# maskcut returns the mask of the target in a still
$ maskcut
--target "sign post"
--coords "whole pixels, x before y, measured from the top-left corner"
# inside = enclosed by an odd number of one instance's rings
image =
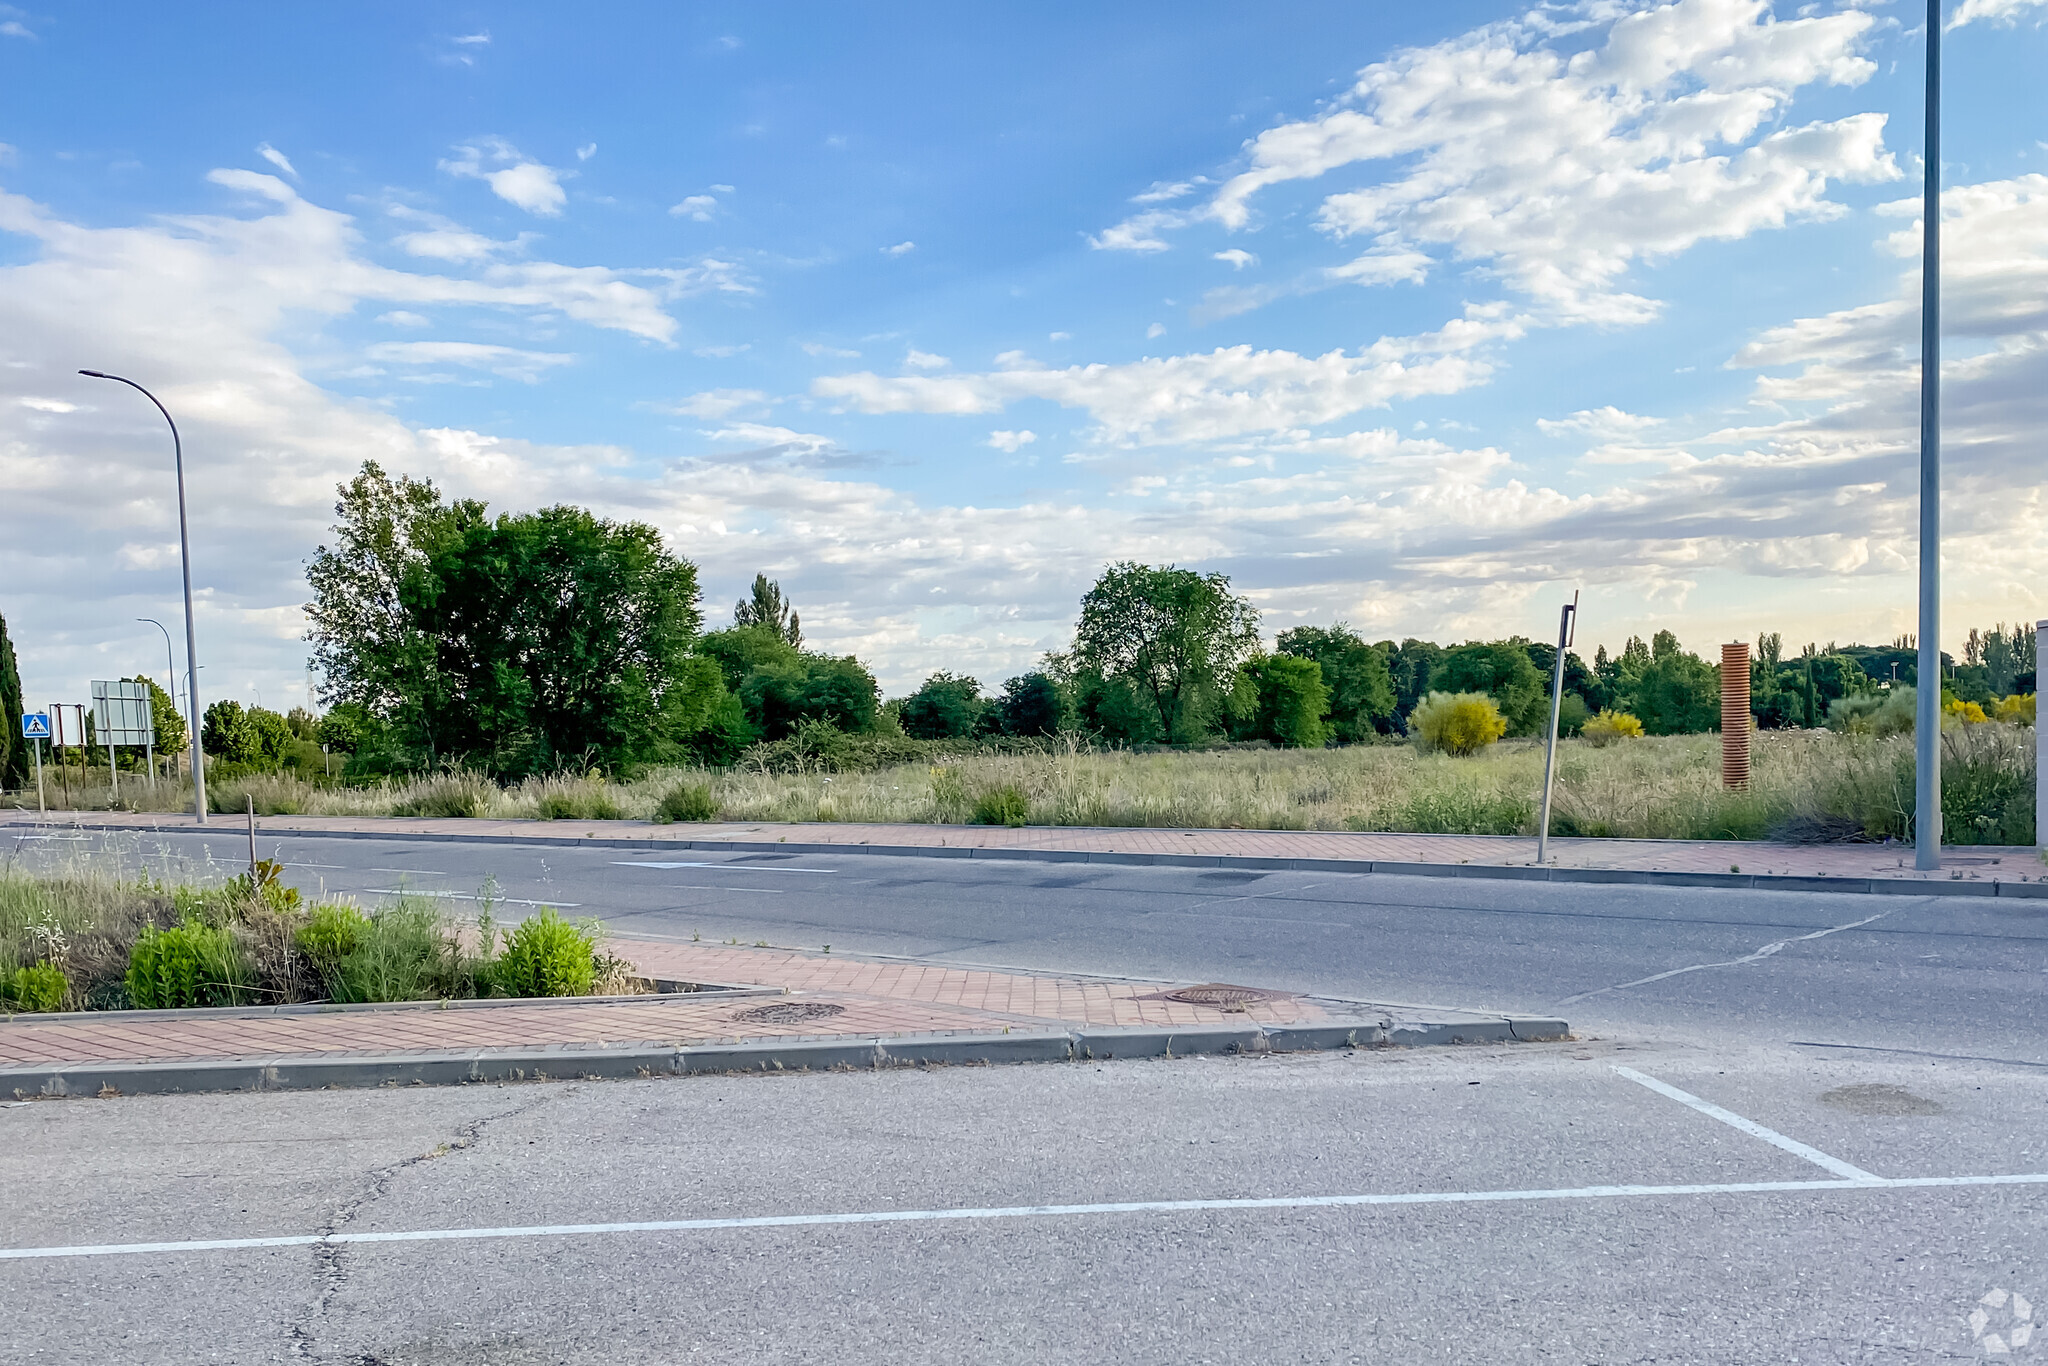
[[[64,761],[63,750],[67,747],[78,748],[82,756],[87,752],[84,747],[86,734],[84,705],[79,704],[51,704],[48,709],[52,722],[52,741],[65,791],[66,804],[70,804],[68,781],[68,766]],[[87,777],[81,762],[81,783]]]
[[[42,758],[42,745],[51,735],[50,717],[45,713],[25,713],[21,719],[21,730],[23,738],[34,742],[35,748],[39,815],[46,815]]]
[[[95,730],[108,746],[110,766],[110,781],[115,782],[114,795],[118,798],[117,771],[115,764],[115,745],[143,745],[149,752],[154,787],[153,760],[153,714],[147,684],[130,680],[93,681],[91,685]]]

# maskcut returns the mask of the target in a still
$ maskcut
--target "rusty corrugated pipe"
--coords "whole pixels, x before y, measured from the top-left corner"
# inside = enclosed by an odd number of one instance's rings
[[[1738,642],[1721,646],[1721,728],[1723,740],[1723,786],[1734,790],[1747,788],[1751,775],[1751,682],[1748,643]]]

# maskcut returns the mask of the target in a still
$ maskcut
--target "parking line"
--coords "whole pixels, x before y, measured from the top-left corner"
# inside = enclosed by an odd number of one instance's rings
[[[1623,1077],[1827,1170],[1845,1179],[1862,1184],[1884,1183],[1884,1179],[1657,1079],[1629,1068],[1616,1065],[1612,1070]]]
[[[1562,1201],[1671,1196],[1761,1194],[2048,1185],[2048,1173],[2031,1174],[1664,1185],[1613,1185],[1558,1189],[1362,1194],[1260,1198],[1139,1201],[1060,1205],[873,1211],[651,1221],[349,1233],[120,1244],[0,1248],[0,1260],[29,1260],[126,1255],[168,1255],[300,1247],[486,1240],[925,1222],[1415,1205]]]
[[[615,861],[612,866],[621,866],[660,869],[695,868],[713,868],[727,871],[777,873],[809,873],[832,874],[839,870],[811,867],[762,866],[710,861]]]

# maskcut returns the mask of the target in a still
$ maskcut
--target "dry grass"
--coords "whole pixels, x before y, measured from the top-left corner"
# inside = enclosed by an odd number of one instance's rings
[[[1033,825],[1533,833],[1542,771],[1542,749],[1534,741],[1505,741],[1466,759],[1390,743],[1314,751],[1259,749],[1146,753],[1069,748],[1051,753],[965,755],[860,773],[661,770],[629,784],[560,776],[502,789],[476,774],[454,773],[365,788],[319,787],[281,776],[232,780],[211,791],[216,810],[240,811],[251,797],[259,814],[471,816],[501,818],[652,819],[679,782],[708,786],[720,820],[757,822],[963,823],[993,792],[1015,788]],[[1903,835],[1912,805],[1912,740],[1819,732],[1766,732],[1756,737],[1751,788],[1736,793],[1720,787],[1718,735],[1641,738],[1598,747],[1572,739],[1560,744],[1555,832],[1648,838],[1839,838]],[[1945,796],[1949,838],[1958,842],[2021,842],[2032,837],[2033,734],[2030,728],[1991,723],[1946,733]],[[178,794],[164,785],[154,809],[178,810]]]

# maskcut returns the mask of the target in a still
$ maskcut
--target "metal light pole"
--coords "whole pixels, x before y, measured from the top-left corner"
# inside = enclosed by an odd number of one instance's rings
[[[1916,697],[1916,870],[1938,869],[1942,831],[1940,753],[1941,720],[1939,399],[1940,381],[1939,311],[1940,145],[1940,0],[1928,0],[1926,11],[1925,145],[1924,153],[1920,488],[1918,691]]]
[[[124,377],[88,370],[79,370],[80,375],[123,383],[143,394],[164,416],[173,436],[180,519],[180,535],[185,617],[188,653],[187,715],[191,765],[195,790],[194,807],[196,823],[205,824],[207,815],[202,746],[200,742],[200,719],[196,686],[196,636],[194,624],[185,487],[183,478],[181,442],[173,419],[160,401],[143,386]]]

